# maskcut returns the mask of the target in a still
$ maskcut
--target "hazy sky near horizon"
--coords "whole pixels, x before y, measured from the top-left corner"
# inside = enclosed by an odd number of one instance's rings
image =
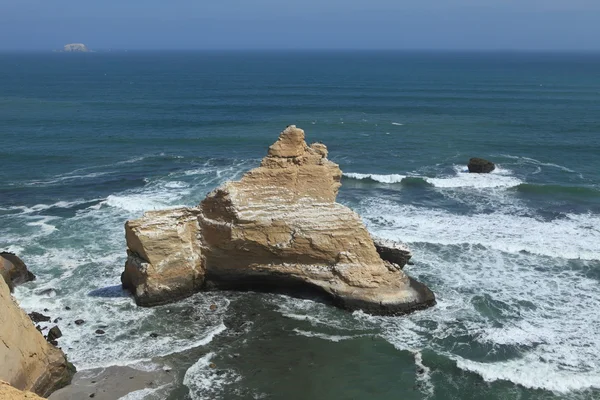
[[[30,50],[57,49],[70,42],[83,42],[93,49],[242,49],[330,48],[351,49],[482,49],[600,50],[600,0],[287,0],[162,0],[105,0],[99,1],[49,0],[0,0],[0,50]]]

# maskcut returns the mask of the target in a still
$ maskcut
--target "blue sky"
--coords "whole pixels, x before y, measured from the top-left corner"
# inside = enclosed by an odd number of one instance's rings
[[[600,0],[287,0],[172,0],[168,1],[148,0],[0,0],[0,50],[22,49],[29,50],[57,49],[70,42],[83,42],[93,49],[317,49],[479,49],[600,50]]]

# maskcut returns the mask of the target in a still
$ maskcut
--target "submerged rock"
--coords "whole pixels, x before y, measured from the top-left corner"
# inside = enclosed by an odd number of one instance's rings
[[[350,310],[361,309],[376,314],[401,314],[435,305],[434,295],[426,286],[413,280],[379,255],[371,237],[357,214],[335,201],[340,186],[341,172],[338,165],[327,159],[327,148],[321,143],[308,146],[304,140],[304,131],[290,125],[272,146],[259,167],[248,172],[238,182],[227,182],[209,194],[198,207],[147,212],[141,219],[126,222],[125,226],[128,249],[128,257],[122,278],[123,286],[132,292],[138,305],[147,306],[166,303],[186,297],[201,289],[231,289],[281,292],[298,296],[311,296]],[[402,262],[397,251],[394,259]]]
[[[495,164],[493,162],[480,158],[471,158],[468,164],[468,168],[469,172],[474,173],[488,173],[492,172],[495,168]]]
[[[0,252],[0,274],[8,285],[11,292],[13,291],[15,286],[31,281],[35,280],[35,275],[29,271],[26,265],[19,257],[12,253],[8,252]]]
[[[21,310],[12,297],[4,279],[0,278],[0,379],[5,380],[19,390],[29,390],[41,396],[45,396],[62,387],[69,384],[75,371],[73,365],[68,363],[63,352],[49,344],[35,327],[25,312]]]

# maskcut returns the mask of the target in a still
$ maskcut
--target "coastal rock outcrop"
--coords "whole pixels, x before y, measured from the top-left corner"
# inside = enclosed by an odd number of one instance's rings
[[[35,280],[35,275],[28,270],[24,262],[15,254],[8,252],[0,252],[0,275],[8,285],[11,292],[13,291],[15,286],[34,280]]]
[[[58,389],[69,384],[75,371],[73,366],[67,361],[62,351],[46,342],[41,333],[37,331],[29,317],[16,303],[12,297],[5,281],[0,276],[0,378],[20,390],[28,390],[42,396],[46,396]]]
[[[493,162],[480,158],[470,158],[468,165],[468,169],[470,173],[488,173],[492,172],[495,168],[495,164]]]
[[[328,152],[325,145],[318,143],[308,146],[304,139],[304,131],[290,125],[272,146],[258,168],[249,171],[239,181],[226,183],[207,195],[198,207],[149,212],[140,219],[126,222],[128,257],[122,279],[124,287],[130,289],[139,305],[161,304],[188,296],[201,289],[227,289],[273,291],[316,298],[350,310],[361,309],[374,314],[401,314],[428,307],[435,303],[434,295],[426,286],[410,278],[399,268],[379,255],[373,240],[357,214],[336,201],[342,175],[338,165],[327,159]],[[399,253],[391,252],[390,257],[402,263]]]

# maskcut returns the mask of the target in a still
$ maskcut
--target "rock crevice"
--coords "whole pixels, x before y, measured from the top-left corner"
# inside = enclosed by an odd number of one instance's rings
[[[308,294],[347,309],[361,309],[376,314],[400,314],[434,305],[434,294],[425,286],[409,278],[400,268],[408,261],[410,252],[400,246],[390,248],[388,243],[377,248],[357,213],[336,202],[342,174],[338,165],[327,159],[327,148],[321,143],[306,145],[303,130],[290,125],[272,146],[258,168],[249,171],[239,181],[226,183],[208,194],[198,207],[148,212],[141,219],[126,222],[128,258],[122,280],[124,286],[132,291],[138,304],[147,306],[174,301],[202,289],[216,288],[277,291],[295,295]]]

